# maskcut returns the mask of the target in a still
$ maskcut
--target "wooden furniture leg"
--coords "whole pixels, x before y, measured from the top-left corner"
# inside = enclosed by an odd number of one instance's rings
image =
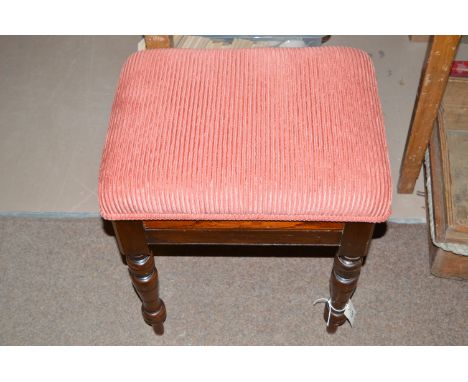
[[[346,321],[345,308],[356,288],[363,259],[367,254],[374,227],[374,223],[299,222],[281,221],[112,221],[120,251],[126,257],[132,282],[142,301],[142,312],[145,321],[154,328],[156,333],[163,334],[163,324],[166,318],[165,306],[158,293],[158,277],[153,255],[149,248],[150,244],[196,244],[279,245],[283,244],[296,245],[340,246],[335,258],[330,280],[330,298],[325,307],[324,316],[327,323],[327,331],[333,333]]]
[[[398,193],[412,193],[421,168],[439,106],[445,90],[451,67],[461,36],[434,36],[431,47],[425,70],[421,80],[415,108],[413,114],[411,127],[409,132],[400,170],[400,176],[398,186]]]
[[[346,223],[344,229],[339,250],[335,257],[330,279],[330,302],[325,305],[324,317],[327,322],[327,332],[334,333],[340,325],[346,322],[347,319],[344,313],[345,308],[349,300],[355,291],[360,273],[363,258],[367,255],[369,244],[371,240],[374,227],[374,223]]]
[[[163,301],[159,298],[158,283],[158,274],[155,266],[153,254],[146,243],[145,234],[142,221],[113,221],[113,225],[120,251],[126,258],[132,283],[142,302],[142,311],[143,317],[146,323],[152,326],[157,334],[162,334],[164,330],[163,323],[166,318],[166,310]]]

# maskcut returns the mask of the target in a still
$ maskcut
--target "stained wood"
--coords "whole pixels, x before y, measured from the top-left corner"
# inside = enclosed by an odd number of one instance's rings
[[[173,40],[172,36],[168,35],[147,35],[145,36],[144,36],[146,48],[149,49],[172,48],[173,44]]]
[[[341,245],[338,255],[344,257],[350,258],[365,257],[367,254],[374,229],[375,225],[374,223],[352,222],[354,223],[346,223],[342,236]]]
[[[446,195],[444,191],[443,171],[441,157],[441,149],[440,145],[438,120],[437,118],[431,137],[429,152],[431,174],[431,190],[432,196],[433,216],[435,231],[435,237],[437,242],[445,242],[446,240],[445,232],[447,231],[447,220],[445,207],[446,203],[445,199]],[[426,207],[426,211],[428,210],[429,206],[427,203]],[[428,222],[429,220],[429,214],[428,216]]]
[[[442,103],[431,139],[430,153],[435,227],[437,241],[468,244],[468,103],[468,79],[450,79],[447,86],[447,90]]]
[[[311,230],[342,231],[344,227],[344,223],[338,222],[315,222],[293,221],[248,221],[244,220],[234,221],[191,220],[152,220],[143,222],[145,229],[182,229],[186,230],[195,229],[199,229],[203,230],[210,229],[214,230],[221,229],[255,230],[275,229],[282,230]]]
[[[337,230],[281,230],[272,229],[268,230],[262,230],[258,229],[254,230],[224,229],[214,228],[216,229],[156,229],[146,230],[146,239],[149,244],[204,244],[208,245],[212,244],[229,245],[311,245],[334,246],[339,245],[341,238],[341,231]]]
[[[166,310],[163,301],[159,298],[158,275],[154,263],[154,257],[148,245],[181,244],[278,245],[285,244],[290,245],[339,246],[340,248],[335,258],[330,280],[330,289],[332,305],[330,320],[327,330],[332,333],[347,320],[343,310],[356,288],[363,260],[367,253],[374,227],[373,223],[351,223],[267,221],[114,221],[113,225],[121,250],[126,257],[133,284],[143,303],[142,308],[143,317],[159,334],[163,333],[163,323],[166,318]],[[330,307],[327,303],[324,313],[326,321]]]
[[[468,213],[466,209],[468,198],[465,191],[468,187],[468,172],[466,160],[468,149],[466,142],[463,138],[464,132],[468,127],[466,119],[468,103],[467,95],[462,92],[460,86],[464,83],[458,79],[450,79],[448,84],[446,93],[431,137],[430,146],[431,181],[432,198],[435,238],[437,242],[446,243],[461,243],[468,244],[467,226],[463,219],[468,218]],[[434,245],[428,231],[430,272],[437,277],[460,279],[468,279],[468,257],[459,255],[442,249]]]
[[[438,277],[462,280],[468,280],[468,257],[466,256],[458,255],[452,252],[446,251],[434,245],[430,238],[429,243],[431,269],[431,273]]]
[[[163,221],[144,221],[147,242],[151,244],[205,244],[248,245],[339,245],[344,223],[332,222],[269,221],[231,221],[179,220]]]
[[[452,252],[446,251],[434,245],[429,229],[428,232],[429,262],[430,272],[437,277],[461,280],[468,280],[468,257],[459,255]],[[440,224],[440,217],[435,216],[434,222],[435,226],[436,240],[441,241],[440,235],[441,229],[436,227]],[[433,162],[431,159],[431,170],[432,190],[434,195],[434,182],[432,177],[433,169]],[[435,215],[436,209],[437,199],[433,199],[433,210]],[[434,140],[431,139],[431,156],[432,154]],[[426,211],[428,211],[429,206],[426,198]],[[429,220],[429,215],[427,212],[427,220]]]
[[[155,266],[153,253],[150,250],[146,241],[145,234],[142,221],[113,221],[113,226],[119,248],[122,254],[126,256],[127,263],[132,283],[142,302],[142,314],[146,323],[152,326],[157,334],[162,334],[164,331],[163,323],[166,318],[166,311],[164,303],[159,297],[159,287],[157,270]]]
[[[327,330],[330,333],[334,333],[340,325],[344,324],[347,320],[343,310],[356,289],[364,257],[367,255],[369,244],[371,240],[374,228],[374,224],[370,223],[346,223],[344,230],[340,248],[334,259],[334,263],[329,282],[330,290],[330,297],[333,308],[330,312],[330,306],[326,305],[324,311],[324,319],[327,321],[331,312],[330,321]]]
[[[460,36],[434,36],[425,69],[420,84],[418,98],[414,109],[411,127],[409,132],[401,166],[398,188],[398,193],[412,193],[421,168],[427,146],[430,139],[433,125],[443,95],[457,47],[460,40]]]
[[[447,223],[451,231],[454,231],[454,236],[448,235],[448,239],[461,240],[468,244],[468,79],[464,78],[449,79],[447,87],[446,94],[443,99],[441,111],[441,120],[439,126],[442,151],[442,160],[447,171],[444,174],[444,183],[447,195]]]
[[[146,243],[145,235],[143,227],[143,223],[140,221],[112,221],[113,228],[116,235],[118,246],[120,251],[124,256],[133,255],[138,255],[149,254],[149,249]]]

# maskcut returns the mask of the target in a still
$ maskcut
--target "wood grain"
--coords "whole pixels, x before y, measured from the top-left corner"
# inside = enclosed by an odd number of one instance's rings
[[[430,161],[432,200],[434,222],[435,240],[442,243],[452,242],[453,243],[466,243],[466,234],[464,242],[463,237],[463,233],[451,226],[453,219],[449,219],[449,214],[453,213],[449,206],[452,200],[451,191],[451,187],[447,188],[445,183],[450,182],[450,177],[447,173],[451,168],[446,165],[444,166],[443,162],[448,160],[448,155],[443,155],[441,141],[445,141],[443,127],[440,123],[443,121],[443,114],[441,110],[437,119],[432,135],[430,143]],[[453,253],[442,249],[433,244],[429,229],[428,232],[430,270],[433,275],[439,277],[457,279],[468,279],[468,257],[459,255]],[[426,211],[429,211],[429,204],[426,202]],[[446,150],[444,154],[448,154]]]
[[[453,36],[434,36],[431,46],[425,69],[421,81],[415,108],[413,113],[412,122],[408,136],[400,170],[400,176],[398,186],[398,193],[412,193],[417,179],[419,175],[422,163],[432,131],[434,121],[443,95],[450,71],[452,62],[461,36],[451,35]]]
[[[297,230],[319,230],[342,231],[344,227],[344,223],[340,222],[317,222],[295,221],[248,221],[244,220],[234,221],[193,220],[152,220],[143,222],[145,229],[182,229],[186,230],[195,229],[217,229],[262,230],[268,229]]]
[[[437,242],[446,242],[468,244],[468,162],[467,158],[468,148],[468,79],[452,79],[448,82],[446,91],[430,141],[431,183],[432,189],[436,238]]]
[[[429,244],[431,267],[431,273],[438,277],[462,280],[468,280],[468,257],[466,256],[458,255],[452,252],[446,251],[434,245],[431,239],[429,239]]]
[[[146,48],[148,49],[152,49],[171,48],[173,45],[173,40],[172,36],[168,35],[146,35],[144,36]]]
[[[197,244],[210,245],[214,244],[223,245],[309,245],[336,246],[340,244],[341,235],[341,231],[328,231],[322,230],[318,231],[296,230],[238,230],[234,229],[194,230],[166,229],[160,230],[146,230],[146,241],[150,244]]]
[[[433,244],[429,228],[428,231],[429,262],[430,272],[435,276],[443,278],[462,280],[468,280],[468,256],[463,256],[455,254],[452,252],[446,251]],[[435,230],[436,241],[444,241],[441,237],[445,231],[441,228],[445,223],[441,217],[437,215],[437,211],[445,212],[443,208],[441,209],[443,200],[441,200],[440,195],[434,194],[434,189],[437,184],[441,185],[441,180],[435,181],[432,174],[436,171],[433,167],[435,163],[431,158],[431,181],[433,197],[433,206]],[[431,156],[433,155],[434,146],[434,139],[431,139],[430,148],[431,146]],[[426,198],[426,204],[427,220],[429,221],[430,218],[428,213],[429,205]]]
[[[271,221],[207,221],[199,220],[195,221],[174,220],[170,221],[144,221],[146,240],[149,244],[205,244],[246,245],[314,245],[335,246],[340,243],[344,223],[332,222]]]
[[[448,224],[451,230],[454,234],[453,239],[458,239],[468,244],[468,78],[451,78],[448,83],[446,93],[442,102],[440,130],[440,138],[442,149],[442,160],[444,164],[444,184],[446,188],[447,198],[447,214]],[[448,234],[449,241],[452,237]]]
[[[446,203],[445,196],[446,198],[446,193],[444,192],[443,169],[441,158],[441,149],[439,135],[439,127],[438,122],[440,118],[436,120],[435,126],[431,135],[431,139],[429,149],[429,153],[431,174],[431,187],[433,211],[435,230],[435,239],[439,242],[443,242],[446,240],[445,233],[447,230]],[[428,204],[426,210],[429,208]]]

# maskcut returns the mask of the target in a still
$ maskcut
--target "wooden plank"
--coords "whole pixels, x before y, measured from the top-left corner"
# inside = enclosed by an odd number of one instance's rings
[[[344,227],[344,223],[338,222],[318,222],[296,221],[251,221],[241,220],[237,221],[233,220],[232,221],[194,220],[152,220],[143,222],[145,229],[178,229],[189,230],[193,229],[200,230],[213,229],[211,230],[222,229],[255,230],[266,230],[270,229],[283,230],[321,230],[342,231]]]
[[[173,45],[173,40],[172,36],[168,35],[145,35],[144,37],[147,50],[148,49],[149,49],[171,48]]]
[[[457,132],[458,122],[463,121],[463,117],[457,116],[451,112],[451,105],[466,102],[458,91],[458,86],[455,90],[451,87],[453,79],[450,79],[445,96],[434,127],[430,143],[431,185],[434,222],[435,240],[442,243],[467,243],[467,236],[463,237],[463,233],[456,230],[453,225],[454,219],[448,216],[454,213],[453,203],[459,207],[464,205],[459,195],[459,202],[455,203],[452,195],[453,191],[452,183],[454,178],[451,174],[451,168],[449,161],[450,146],[458,146],[459,141],[450,143],[447,139],[446,132],[447,125],[453,126]],[[468,257],[459,255],[442,249],[434,245],[428,229],[430,272],[437,277],[460,279],[468,279]],[[455,176],[466,185],[468,177]],[[457,113],[463,110],[463,105],[458,105],[453,111]],[[466,157],[461,150],[457,155],[461,159]],[[462,216],[466,217],[466,213],[462,211]],[[427,203],[426,210],[430,207]]]
[[[198,244],[245,245],[307,245],[336,246],[340,244],[342,233],[336,230],[319,230],[315,231],[301,230],[253,230],[249,229],[245,230],[233,229],[190,229],[186,230],[180,229],[151,229],[145,231],[147,244]]]
[[[446,251],[434,245],[430,239],[429,242],[429,247],[431,263],[431,273],[438,277],[455,279],[464,280],[468,279],[468,257],[466,256],[458,255],[452,252]]]
[[[446,144],[447,150],[442,158],[447,169],[444,175],[444,183],[446,195],[447,223],[449,228],[447,232],[447,240],[452,240],[461,241],[468,244],[468,155],[468,131],[464,133],[444,130],[441,134],[446,140]]]
[[[468,279],[468,256],[463,256],[455,254],[452,252],[446,251],[438,247],[433,244],[429,229],[428,228],[429,259],[430,271],[433,275],[438,277],[462,280]],[[427,212],[429,207],[426,202],[426,210]],[[436,238],[439,242],[439,239],[436,232]],[[429,214],[426,215],[429,222]],[[432,146],[432,139],[431,144]],[[432,166],[431,171],[432,173]]]
[[[339,245],[345,223],[337,222],[315,222],[293,221],[241,221],[169,220],[152,220],[143,222],[148,243],[153,244],[215,244],[240,245]]]
[[[457,47],[460,40],[460,36],[434,36],[431,47],[425,70],[421,80],[418,96],[413,114],[411,127],[408,136],[401,166],[398,188],[398,193],[412,193],[421,168],[422,163],[431,134],[434,121],[443,95]]]
[[[441,230],[438,241],[445,242],[468,244],[468,163],[467,159],[468,147],[468,79],[452,78],[448,82],[446,91],[438,117],[438,130],[437,141],[433,138],[431,142],[435,147],[439,146],[438,152],[434,152],[431,161],[438,162],[435,167],[434,178],[440,178],[441,186],[435,185],[434,198],[442,201],[442,206],[435,212],[436,220],[441,221],[435,226]]]
[[[447,221],[445,205],[446,204],[445,197],[443,175],[443,167],[441,159],[441,151],[439,135],[439,128],[438,123],[440,119],[440,115],[435,124],[431,138],[429,149],[430,149],[429,153],[431,173],[431,184],[432,198],[435,232],[436,236],[435,239],[439,242],[446,242],[445,232],[447,231]],[[429,208],[428,204],[426,210]]]

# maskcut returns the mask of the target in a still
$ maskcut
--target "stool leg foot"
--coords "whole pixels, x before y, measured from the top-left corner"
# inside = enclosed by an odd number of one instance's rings
[[[337,255],[334,260],[334,264],[330,279],[330,297],[331,307],[326,303],[324,314],[325,321],[328,321],[327,330],[328,333],[335,333],[338,327],[346,322],[347,318],[344,314],[344,309],[355,290],[360,273],[362,262],[362,258],[349,258]]]
[[[159,297],[158,273],[155,266],[154,256],[146,241],[144,229],[142,221],[113,221],[113,226],[120,252],[125,256],[133,285],[142,302],[142,314],[145,322],[153,327],[155,333],[160,334],[164,333],[163,324],[166,318],[166,309],[164,303]]]
[[[146,323],[159,328],[155,332],[163,332],[160,327],[161,327],[166,318],[166,310],[163,301],[159,298],[158,283],[158,274],[154,262],[154,257],[152,253],[144,255],[126,255],[127,262],[132,283],[139,296],[142,301],[142,314]]]
[[[327,323],[327,330],[330,334],[336,332],[338,327],[346,322],[347,319],[344,312],[346,306],[355,291],[360,273],[363,259],[367,255],[369,244],[373,235],[374,223],[369,223],[353,222],[345,224],[339,250],[334,259],[334,264],[330,279],[330,300],[325,307],[324,316]]]

